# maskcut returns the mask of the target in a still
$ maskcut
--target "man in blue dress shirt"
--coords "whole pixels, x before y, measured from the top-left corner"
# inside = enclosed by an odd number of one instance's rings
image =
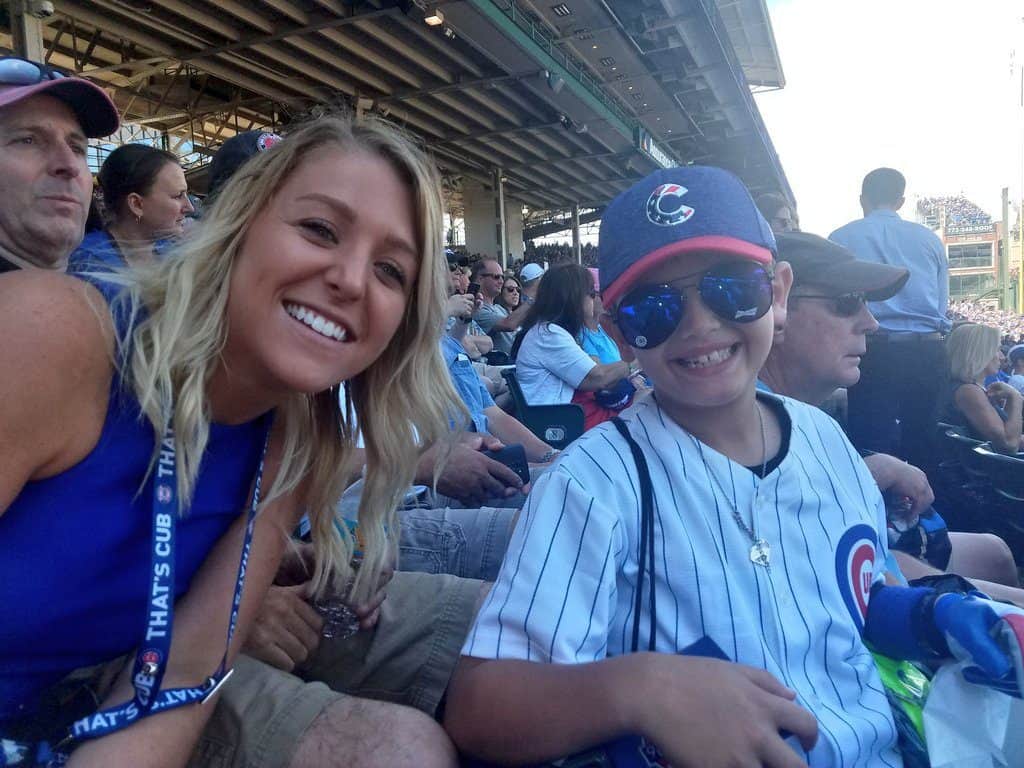
[[[901,173],[891,168],[877,168],[864,177],[860,202],[865,216],[832,232],[830,239],[850,249],[860,260],[887,264],[909,270],[910,278],[903,290],[887,301],[870,303],[870,310],[879,322],[879,330],[868,337],[867,352],[861,363],[861,381],[849,390],[849,437],[858,448],[895,454],[919,467],[931,467],[935,461],[930,447],[945,361],[943,338],[952,325],[946,315],[948,300],[948,261],[943,244],[929,228],[901,219],[897,212],[904,203],[905,179]]]

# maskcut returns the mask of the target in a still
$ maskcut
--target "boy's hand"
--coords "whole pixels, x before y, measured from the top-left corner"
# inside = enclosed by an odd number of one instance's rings
[[[817,740],[818,725],[811,713],[794,702],[795,693],[766,671],[740,664],[705,658],[652,654],[649,683],[642,687],[645,693],[638,730],[654,742],[669,763],[677,768],[691,766],[705,768],[745,765],[756,765],[771,768],[795,768],[806,765],[779,734],[784,730],[798,738],[805,749],[810,750]]]

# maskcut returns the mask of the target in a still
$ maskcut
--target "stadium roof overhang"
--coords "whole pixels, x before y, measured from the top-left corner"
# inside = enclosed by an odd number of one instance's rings
[[[750,94],[743,67],[758,75],[751,82],[782,84],[763,0],[721,0],[721,12],[712,0],[514,0],[458,0],[434,3],[378,0],[56,0],[57,13],[45,23],[43,35],[49,63],[80,72],[109,89],[128,123],[169,134],[171,142],[208,156],[233,133],[255,127],[281,127],[321,105],[338,103],[383,114],[420,135],[450,177],[468,176],[490,185],[499,167],[509,195],[536,209],[563,210],[573,204],[596,208],[656,166],[679,162],[715,163],[735,170],[755,192],[789,188]],[[437,9],[444,22],[430,27],[424,20]],[[9,33],[0,42],[11,48]]]

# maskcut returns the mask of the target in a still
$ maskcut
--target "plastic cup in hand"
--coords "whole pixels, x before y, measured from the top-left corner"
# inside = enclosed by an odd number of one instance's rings
[[[336,596],[314,601],[312,606],[323,619],[322,637],[326,639],[345,639],[354,635],[359,631],[359,618],[341,596]]]

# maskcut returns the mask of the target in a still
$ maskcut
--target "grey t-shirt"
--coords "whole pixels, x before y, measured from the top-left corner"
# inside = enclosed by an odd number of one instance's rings
[[[494,350],[510,354],[516,333],[510,331],[494,330],[494,326],[510,314],[502,307],[492,303],[490,304],[484,302],[474,315],[474,319],[479,325],[494,341]]]

